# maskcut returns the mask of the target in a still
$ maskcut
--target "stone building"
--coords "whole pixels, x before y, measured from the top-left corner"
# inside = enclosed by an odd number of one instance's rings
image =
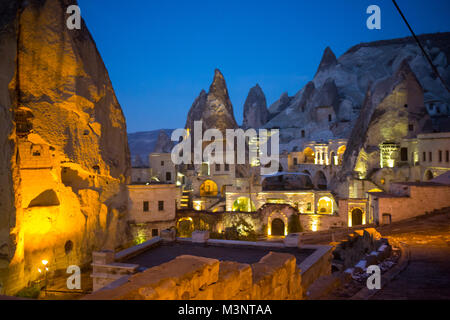
[[[168,229],[175,226],[176,219],[177,199],[180,199],[179,188],[174,184],[166,184],[154,183],[152,184],[136,184],[128,185],[129,196],[128,203],[129,213],[128,220],[135,242],[139,243],[160,235],[160,230]]]

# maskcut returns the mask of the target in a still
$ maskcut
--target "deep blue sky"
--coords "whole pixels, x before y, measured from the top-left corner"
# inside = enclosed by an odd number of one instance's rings
[[[156,1],[152,0],[79,0],[82,15],[96,42],[110,75],[114,88],[127,120],[128,132],[145,131],[163,128],[175,128],[184,127],[187,114],[192,103],[202,89],[208,90],[215,68],[219,68],[225,77],[238,124],[242,123],[243,105],[249,89],[257,83],[261,86],[270,105],[285,91],[292,95],[302,88],[315,74],[324,49],[329,45],[338,57],[353,45],[362,42],[409,36],[409,32],[390,0],[347,0],[343,1],[277,0],[228,0],[224,1],[200,0]],[[417,34],[450,31],[450,0],[397,0]],[[366,25],[366,9],[371,3],[381,7],[382,30],[367,30]]]

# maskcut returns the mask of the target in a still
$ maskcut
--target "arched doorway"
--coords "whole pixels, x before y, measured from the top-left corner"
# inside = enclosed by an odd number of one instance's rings
[[[272,220],[271,230],[271,234],[274,236],[284,236],[285,232],[285,225],[283,221],[283,220],[276,218]]]
[[[210,180],[205,180],[200,187],[200,196],[217,196],[218,192],[218,187],[216,183],[214,181]]]
[[[180,237],[191,237],[192,233],[194,230],[194,226],[192,218],[188,217],[190,218],[182,218],[178,220],[177,225],[177,230]]]
[[[432,171],[428,170],[425,175],[425,180],[426,180],[428,181],[433,179],[434,178],[433,173]]]
[[[315,175],[315,180],[314,178],[315,185],[318,189],[322,190],[326,190],[327,188],[327,180],[325,175],[322,171],[318,171]]]
[[[352,226],[362,225],[363,223],[363,214],[362,210],[358,208],[354,208],[352,211]]]

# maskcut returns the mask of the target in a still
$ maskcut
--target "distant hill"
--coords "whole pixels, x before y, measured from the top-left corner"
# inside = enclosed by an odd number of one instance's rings
[[[163,129],[157,130],[143,132],[129,133],[128,136],[128,140],[131,156],[132,167],[149,166],[148,157],[150,153],[154,152],[159,137],[160,131],[163,131],[170,137],[174,129]]]

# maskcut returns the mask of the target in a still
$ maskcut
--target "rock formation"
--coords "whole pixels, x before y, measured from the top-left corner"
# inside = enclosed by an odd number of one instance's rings
[[[407,61],[412,71],[417,77],[424,90],[424,98],[426,106],[428,102],[449,105],[450,95],[437,78],[412,37],[388,40],[360,44],[351,48],[337,59],[330,48],[326,48],[314,78],[291,99],[286,107],[287,96],[285,94],[269,108],[271,116],[265,127],[280,127],[282,147],[290,151],[294,145],[301,144],[301,132],[305,130],[307,139],[314,140],[341,138],[349,138],[363,105],[366,94],[372,85],[393,75],[400,66],[403,61]],[[450,82],[450,33],[437,33],[417,36],[425,47],[443,78]],[[326,125],[325,120],[330,114],[332,121]],[[330,108],[324,110],[325,105]]]
[[[316,74],[320,72],[324,71],[337,65],[337,63],[338,63],[335,55],[331,49],[330,47],[327,47],[324,52],[320,63]]]
[[[194,102],[189,111],[186,123],[186,127],[193,131],[194,121],[203,120],[203,130],[213,128],[223,131],[227,129],[233,129],[238,127],[238,126],[234,117],[233,107],[230,100],[225,80],[220,70],[216,69],[213,81],[207,94],[203,89],[198,97]]]
[[[81,30],[69,30],[66,25],[68,5],[76,4],[76,0],[29,0],[25,1],[1,1],[0,6],[0,140],[2,147],[0,162],[0,285],[4,293],[13,293],[38,276],[38,267],[43,259],[48,260],[50,271],[65,269],[69,265],[84,265],[90,261],[92,250],[107,248],[113,249],[127,241],[125,217],[127,206],[126,184],[129,179],[130,160],[127,140],[125,119],[112,87],[108,74],[94,42],[83,20]]]
[[[263,126],[267,122],[269,113],[268,114],[266,99],[264,94],[262,90],[258,84],[250,89],[250,90],[244,105],[244,112],[243,123],[242,127],[245,129],[250,128],[259,128]]]
[[[154,151],[154,152],[159,153],[169,153],[171,152],[173,147],[173,143],[168,135],[164,130],[160,130]]]
[[[368,91],[360,115],[353,129],[344,155],[343,166],[337,177],[332,183],[335,188],[356,174],[358,179],[369,179],[380,186],[395,177],[396,174],[401,174],[402,168],[389,169],[389,163],[385,163],[380,167],[380,158],[397,162],[399,158],[397,148],[404,138],[412,138],[419,133],[431,132],[431,122],[423,103],[423,89],[414,73],[405,59],[392,76],[376,83]],[[389,154],[381,155],[382,144],[387,144],[389,148]],[[380,182],[382,177],[384,182]]]
[[[269,108],[268,110],[270,114],[269,115],[271,118],[275,116],[286,109],[289,105],[289,104],[292,100],[292,98],[288,96],[288,92],[284,92],[279,99],[272,104]]]

